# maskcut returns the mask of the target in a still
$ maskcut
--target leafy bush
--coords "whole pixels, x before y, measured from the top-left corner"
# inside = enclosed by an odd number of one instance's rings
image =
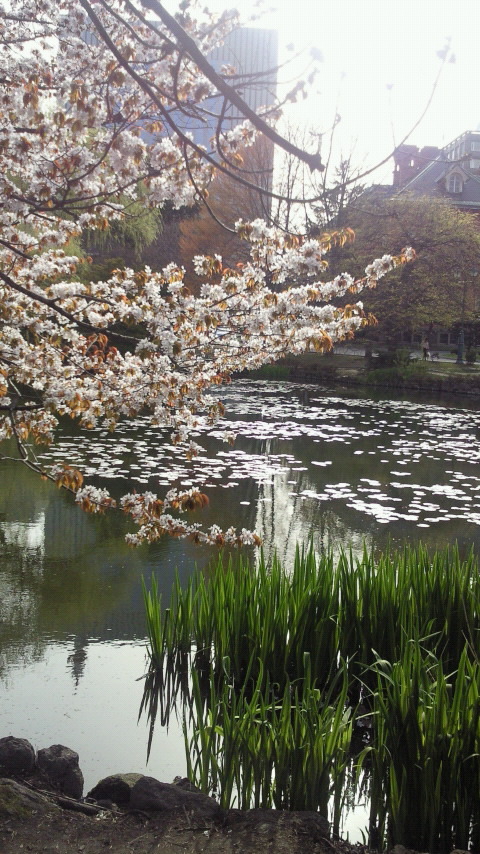
[[[402,386],[408,381],[415,382],[420,382],[427,376],[427,366],[426,362],[414,361],[414,362],[409,361],[406,365],[395,365],[388,367],[370,369],[365,376],[367,383],[375,385]]]
[[[290,378],[290,367],[286,364],[266,364],[254,372],[250,372],[249,376],[260,379],[271,380],[286,380]]]
[[[375,355],[370,347],[365,354],[367,362],[367,366],[372,369],[380,369],[396,367],[397,368],[408,368],[412,362],[410,350],[402,348],[382,350],[378,350]]]

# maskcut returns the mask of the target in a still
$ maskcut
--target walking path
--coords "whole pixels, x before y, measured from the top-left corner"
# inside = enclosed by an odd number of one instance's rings
[[[337,354],[365,357],[365,345],[361,346],[353,343],[343,344],[335,345],[334,352]],[[450,364],[456,364],[455,356],[444,351],[438,351],[439,354],[427,361],[438,362],[442,362]],[[423,355],[421,349],[414,349],[410,351],[410,357],[413,361],[415,359],[421,361],[423,360]],[[378,347],[373,347],[372,349],[374,353],[385,348],[381,345]],[[404,348],[397,348],[400,349],[410,349],[406,347]],[[437,354],[437,351],[431,351],[436,354]]]

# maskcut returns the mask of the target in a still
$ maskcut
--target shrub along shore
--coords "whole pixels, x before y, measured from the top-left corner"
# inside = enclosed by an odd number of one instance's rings
[[[219,561],[208,576],[197,572],[183,589],[177,581],[168,609],[160,602],[154,580],[145,595],[151,667],[146,682],[142,711],[150,717],[152,737],[157,716],[165,725],[171,713],[183,714],[189,780],[206,793],[215,792],[222,807],[274,807],[291,810],[318,810],[332,821],[334,834],[340,830],[344,807],[362,795],[370,800],[369,844],[380,849],[400,843],[410,849],[448,854],[453,848],[480,850],[480,578],[476,559],[461,560],[456,549],[431,556],[422,548],[377,556],[365,552],[360,561],[345,553],[335,562],[331,555],[317,559],[311,551],[297,555],[295,565],[286,570],[275,560],[271,566]]]
[[[457,364],[452,357],[447,360],[426,361],[411,359],[409,352],[401,349],[373,351],[376,355],[368,357],[339,348],[336,352],[329,354],[308,353],[294,357],[289,357],[270,365],[266,365],[259,370],[247,375],[252,378],[317,383],[330,386],[343,385],[408,389],[436,394],[458,394],[480,396],[480,364],[476,363]]]

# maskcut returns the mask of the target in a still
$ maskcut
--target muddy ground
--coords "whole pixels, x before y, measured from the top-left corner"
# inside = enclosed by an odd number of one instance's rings
[[[331,854],[366,854],[365,849],[333,841],[325,836],[316,813],[284,813],[273,810],[227,811],[215,820],[204,819],[202,814],[179,810],[161,812],[123,811],[117,808],[99,811],[96,815],[87,815],[59,805],[56,795],[24,788],[20,781],[0,780],[0,854],[18,854],[23,851],[38,854],[102,854],[109,851],[118,854],[211,854]]]

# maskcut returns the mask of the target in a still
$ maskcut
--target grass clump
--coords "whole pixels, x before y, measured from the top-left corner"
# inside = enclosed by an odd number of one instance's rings
[[[405,383],[415,381],[420,382],[427,378],[428,370],[425,362],[412,362],[408,364],[394,364],[391,366],[377,367],[372,370],[368,370],[365,375],[365,379],[368,384],[375,385],[382,385],[401,386]]]
[[[249,688],[246,683],[237,690],[229,679],[218,684],[211,673],[207,703],[197,672],[191,673],[195,724],[191,735],[185,725],[185,736],[189,777],[205,791],[216,792],[223,807],[230,807],[234,801],[242,809],[253,807],[273,807],[291,810],[319,810],[326,816],[331,796],[337,805],[337,830],[339,821],[344,779],[350,760],[350,748],[352,733],[352,716],[347,703],[348,686],[347,671],[342,669],[338,690],[330,690],[322,695],[309,674],[302,683],[288,684],[280,696],[277,689],[261,671],[255,684]]]
[[[404,648],[402,659],[392,664],[380,660],[371,668],[376,677],[376,684],[371,692],[373,730],[371,742],[358,757],[357,767],[367,772],[370,798],[370,836],[394,845],[399,842],[410,849],[433,852],[450,852],[453,848],[478,851],[480,841],[480,758],[479,754],[480,722],[480,669],[478,660],[472,661],[467,646],[462,650],[456,672],[447,673],[439,657],[424,654],[421,644],[413,642]]]
[[[426,648],[439,654],[447,669],[454,669],[466,641],[479,648],[479,627],[480,577],[474,555],[462,561],[456,548],[430,556],[422,546],[397,553],[386,553],[376,558],[365,550],[360,560],[344,552],[336,562],[330,554],[317,558],[311,549],[297,552],[292,572],[286,572],[277,558],[268,566],[262,558],[257,568],[241,561],[235,566],[230,559],[225,566],[221,558],[208,576],[198,572],[193,574],[184,587],[176,580],[168,607],[163,612],[154,579],[151,592],[145,591],[149,651],[152,667],[162,667],[166,658],[193,650],[198,664],[211,666],[216,674],[222,670],[224,660],[229,659],[234,680],[241,685],[251,659],[255,662],[249,678],[256,679],[261,661],[265,672],[282,688],[287,678],[292,682],[304,676],[304,654],[308,653],[312,671],[321,688],[335,676],[338,658],[349,661],[352,676],[358,676],[375,660],[373,650],[381,657],[390,661],[399,660],[405,644],[413,638],[422,638]]]
[[[329,811],[335,832],[339,829],[342,806],[347,799],[353,777],[370,792],[370,840],[440,853],[479,844],[480,793],[480,577],[474,556],[462,561],[456,548],[430,556],[423,547],[375,557],[366,551],[359,560],[344,552],[336,562],[331,555],[316,558],[311,549],[299,552],[289,573],[275,559],[270,566],[219,561],[208,577],[196,572],[183,589],[176,581],[168,609],[163,610],[153,581],[151,591],[144,590],[149,638],[150,667],[143,704],[152,725],[159,710],[163,723],[179,701],[183,706],[189,777],[206,792],[216,792],[223,805],[256,806]]]

